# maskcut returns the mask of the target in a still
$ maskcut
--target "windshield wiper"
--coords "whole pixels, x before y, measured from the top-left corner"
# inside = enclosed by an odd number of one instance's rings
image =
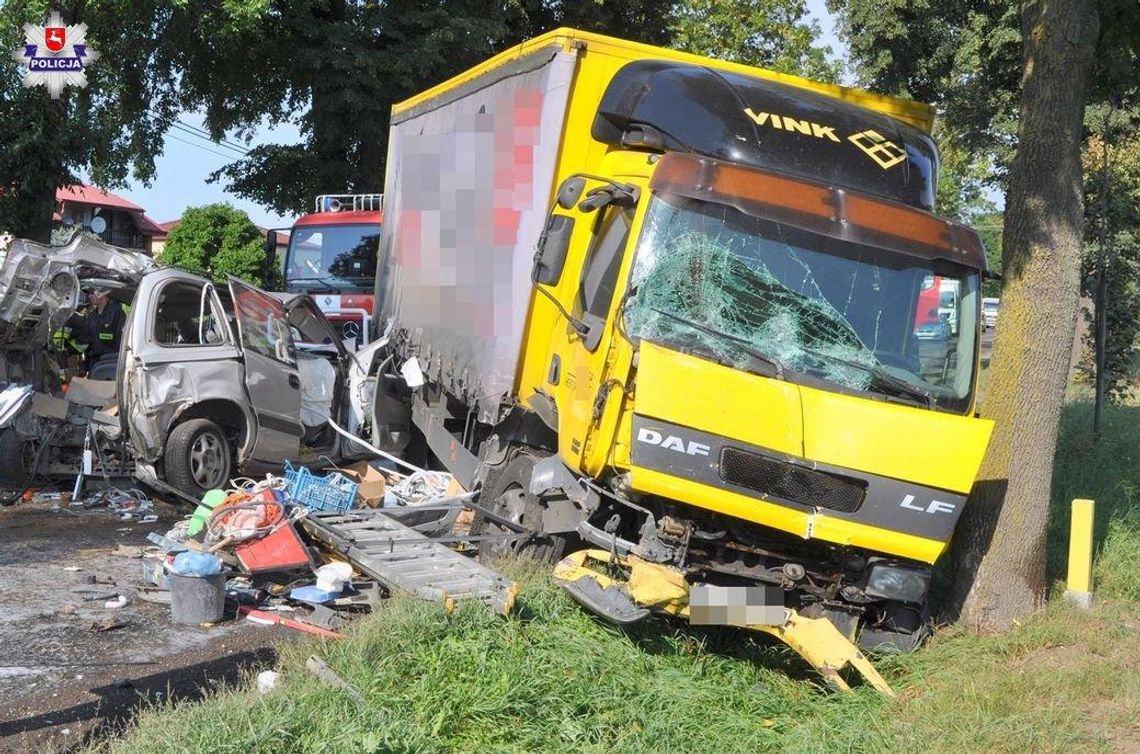
[[[785,366],[781,361],[757,349],[747,340],[728,334],[668,312],[649,307],[651,311],[679,322],[700,332],[720,338],[739,346],[740,350],[752,357],[767,364],[775,370],[775,378],[784,380]]]
[[[302,282],[310,282],[314,281],[322,284],[330,288],[334,288],[339,287],[334,283],[329,281],[329,279],[320,277],[296,277],[287,279],[287,284],[292,284]]]
[[[880,365],[871,365],[836,356],[812,349],[800,347],[803,352],[812,356],[861,370],[869,374],[881,384],[894,389],[897,396],[915,398],[919,400],[924,407],[932,407],[936,399],[931,393],[905,380],[886,372]]]

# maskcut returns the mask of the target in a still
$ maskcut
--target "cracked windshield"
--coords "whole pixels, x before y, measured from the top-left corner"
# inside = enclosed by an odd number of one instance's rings
[[[773,372],[797,382],[812,382],[805,374],[854,391],[880,395],[892,400],[958,412],[968,409],[976,343],[977,278],[953,263],[928,260],[842,241],[752,216],[726,206],[659,193],[654,198],[637,253],[625,310],[627,333],[740,368]]]
[[[338,226],[297,227],[290,239],[285,273],[287,285],[297,285],[296,290],[313,291],[313,283],[337,290],[358,290],[371,292],[374,285],[379,234],[375,226],[344,225]]]

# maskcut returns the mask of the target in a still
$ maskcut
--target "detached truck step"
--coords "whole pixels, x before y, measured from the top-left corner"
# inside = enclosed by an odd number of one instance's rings
[[[517,583],[386,515],[380,509],[363,509],[350,511],[313,513],[299,521],[308,534],[345,557],[359,570],[391,590],[399,590],[429,601],[440,601],[449,609],[468,601],[479,601],[494,611],[506,615],[512,609],[518,590]]]

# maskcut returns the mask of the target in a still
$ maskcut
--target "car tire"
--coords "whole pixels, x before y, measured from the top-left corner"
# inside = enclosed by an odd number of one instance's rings
[[[209,489],[224,488],[232,476],[233,457],[229,442],[223,430],[213,421],[203,418],[195,418],[177,425],[168,436],[164,453],[165,478],[166,482],[195,499],[200,499]]]
[[[542,563],[554,563],[561,557],[566,545],[565,536],[538,534],[542,527],[543,505],[529,490],[530,479],[537,457],[526,452],[519,452],[502,470],[492,474],[480,493],[477,503],[495,513],[539,535],[529,541],[479,542],[479,561],[490,562],[510,557],[523,558]],[[510,530],[487,520],[478,511],[471,524],[470,533],[475,536],[509,534]]]
[[[27,440],[11,428],[0,431],[0,482],[7,486],[21,485],[27,481],[29,444]]]

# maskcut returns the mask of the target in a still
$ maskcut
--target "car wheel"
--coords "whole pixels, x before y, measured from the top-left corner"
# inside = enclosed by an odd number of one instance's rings
[[[12,429],[0,430],[0,482],[13,486],[25,483],[30,461],[32,446],[27,440]]]
[[[208,418],[191,419],[176,426],[168,436],[164,456],[166,481],[191,497],[200,498],[209,490],[224,488],[231,477],[233,459],[229,442],[221,428]]]
[[[520,453],[500,472],[489,479],[478,498],[479,504],[498,516],[539,535],[530,540],[490,540],[479,543],[479,559],[484,562],[511,557],[525,558],[544,563],[552,563],[560,558],[565,547],[565,538],[561,536],[542,535],[543,506],[539,500],[529,492],[530,477],[537,459],[530,454]],[[477,512],[470,529],[472,535],[479,536],[509,535],[514,533],[510,528],[491,522]]]

